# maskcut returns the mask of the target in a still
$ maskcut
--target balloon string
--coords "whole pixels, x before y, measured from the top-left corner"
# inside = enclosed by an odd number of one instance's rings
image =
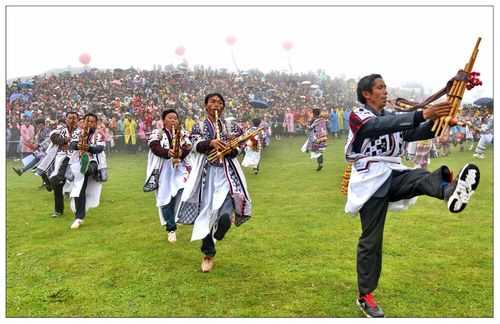
[[[236,62],[235,56],[234,55],[234,51],[232,47],[231,48],[231,52],[233,63],[234,64],[236,69],[239,75],[240,71]]]

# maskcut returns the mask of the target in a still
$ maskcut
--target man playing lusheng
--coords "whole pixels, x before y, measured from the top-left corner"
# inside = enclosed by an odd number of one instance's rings
[[[242,134],[241,128],[235,123],[227,122],[215,116],[222,116],[225,104],[222,96],[216,92],[205,96],[205,106],[208,118],[201,122],[194,125],[190,138],[192,143],[191,160],[192,170],[186,183],[177,215],[178,223],[194,225],[191,240],[202,240],[201,252],[204,254],[201,265],[202,272],[210,272],[214,265],[214,258],[216,253],[215,240],[219,241],[223,239],[230,227],[232,222],[239,226],[250,218],[251,210],[251,201],[247,188],[245,176],[236,157],[240,153],[240,148],[235,148],[220,159],[213,161],[208,160],[207,155],[213,150],[222,150],[226,148],[229,140]],[[232,216],[233,212],[235,216],[233,220]]]
[[[422,169],[410,169],[401,164],[404,142],[408,142],[433,138],[434,134],[431,130],[434,120],[449,114],[451,106],[448,102],[427,106],[425,110],[399,114],[393,114],[384,110],[387,99],[387,88],[380,74],[373,74],[364,77],[358,82],[357,92],[358,100],[365,106],[352,111],[349,121],[349,133],[345,149],[346,159],[352,163],[352,168],[345,211],[351,213],[359,213],[362,227],[362,233],[359,239],[357,251],[357,271],[359,296],[356,302],[367,317],[383,317],[384,313],[373,297],[373,291],[377,288],[382,266],[382,244],[385,219],[388,209],[404,209],[414,202],[417,195],[425,195],[445,200],[449,211],[455,213],[462,211],[479,184],[479,169],[474,164],[466,164],[461,170],[457,178],[453,181],[451,170],[444,165],[432,172]]]
[[[71,171],[74,177],[72,189],[70,194],[71,202],[71,208],[75,213],[75,219],[70,228],[73,229],[78,229],[83,222],[88,209],[98,207],[102,188],[102,183],[107,181],[107,166],[105,152],[104,153],[105,144],[101,134],[96,131],[98,117],[92,113],[87,113],[84,117],[84,122],[83,127],[75,130],[72,135],[72,139],[70,143],[70,149],[73,150],[73,154],[69,162]],[[88,153],[88,168],[83,168],[84,153]]]
[[[184,159],[189,153],[191,148],[187,134],[180,128],[178,128],[180,139],[178,157],[174,151],[174,143],[176,136],[175,129],[179,122],[177,112],[173,109],[169,109],[162,112],[163,129],[156,129],[151,133],[148,143],[150,150],[148,155],[147,174],[147,180],[146,185],[152,184],[153,179],[156,196],[156,206],[159,208],[161,225],[165,225],[168,240],[171,244],[176,242],[176,232],[177,228],[175,220],[175,208],[180,199],[184,185],[188,175],[187,166]],[[148,192],[152,189],[145,188]]]

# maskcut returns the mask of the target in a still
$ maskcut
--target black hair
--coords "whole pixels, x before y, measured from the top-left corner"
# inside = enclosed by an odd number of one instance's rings
[[[216,96],[220,98],[223,104],[223,107],[225,107],[225,101],[221,94],[217,93],[211,93],[207,95],[206,96],[204,101],[206,106],[206,103],[207,105],[209,99],[212,97]]]
[[[98,119],[97,115],[96,115],[93,113],[89,113],[85,114],[83,118],[86,119],[89,117],[94,117],[96,120],[97,121]]]
[[[35,120],[35,123],[36,125],[45,124],[45,119],[41,118],[39,118]]]
[[[359,102],[363,104],[366,104],[366,100],[363,95],[362,93],[363,91],[367,91],[371,93],[376,79],[382,79],[382,76],[379,74],[372,74],[365,76],[359,80],[357,87],[357,97]]]
[[[175,109],[166,109],[168,110],[164,110],[161,115],[161,120],[163,121],[168,114],[171,113],[175,113],[178,118],[178,114]]]
[[[66,117],[67,117],[72,114],[76,115],[78,119],[79,115],[76,111],[70,111],[66,113]]]
[[[256,118],[252,120],[252,123],[254,127],[258,127],[260,125],[261,121],[259,118]]]
[[[321,116],[320,115],[321,110],[317,108],[316,108],[312,110],[314,118],[315,117]]]

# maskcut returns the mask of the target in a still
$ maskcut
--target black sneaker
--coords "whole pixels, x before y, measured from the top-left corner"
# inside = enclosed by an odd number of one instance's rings
[[[360,309],[366,317],[371,318],[377,318],[384,317],[384,313],[381,307],[378,305],[373,296],[372,293],[370,293],[359,297],[356,301],[356,302]]]
[[[323,165],[321,164],[319,164],[316,170],[316,171],[320,171],[323,167]]]
[[[462,169],[459,174],[456,180],[447,188],[445,198],[448,198],[448,210],[453,213],[457,213],[464,210],[470,198],[475,191],[479,183],[480,178],[480,174],[479,169],[476,165],[472,164],[466,164]]]
[[[55,211],[51,214],[51,217],[55,218],[59,217],[63,215],[63,213]]]
[[[17,176],[21,176],[23,173],[21,170],[14,167],[12,169],[19,175]]]
[[[48,192],[51,192],[52,190],[52,185],[48,182],[43,181],[42,186],[41,184],[41,188],[45,188]]]

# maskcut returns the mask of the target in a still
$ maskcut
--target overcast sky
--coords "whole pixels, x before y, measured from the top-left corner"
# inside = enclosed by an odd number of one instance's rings
[[[236,62],[241,70],[257,68],[263,71],[288,69],[288,54],[294,72],[316,71],[321,68],[332,76],[358,77],[372,73],[381,73],[389,86],[397,86],[414,81],[421,83],[430,91],[439,90],[468,60],[478,36],[483,37],[474,70],[480,71],[484,85],[466,93],[464,101],[469,102],[479,97],[493,96],[493,9],[489,7],[249,7],[242,8],[230,7],[27,7],[8,7],[7,12],[7,78],[38,74],[50,69],[81,65],[78,60],[80,54],[86,52],[92,56],[90,66],[99,68],[136,67],[151,70],[154,64],[179,64],[182,58],[174,53],[177,46],[185,46],[184,57],[190,65],[199,64],[235,70],[231,55],[231,48],[225,41],[227,36],[234,35],[237,40],[233,47]],[[293,48],[288,53],[281,45],[287,40],[293,41]]]

